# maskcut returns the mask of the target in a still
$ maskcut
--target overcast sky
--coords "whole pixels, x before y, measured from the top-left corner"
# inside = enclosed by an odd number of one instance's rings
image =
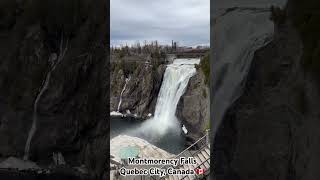
[[[171,44],[171,40],[178,41],[180,45],[186,45],[190,46],[202,44],[210,45],[210,0],[110,0],[111,16],[111,45],[131,44],[137,41],[143,42],[145,40],[149,41],[156,40],[161,44]]]

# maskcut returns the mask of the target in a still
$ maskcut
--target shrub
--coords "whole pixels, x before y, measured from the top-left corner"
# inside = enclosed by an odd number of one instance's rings
[[[200,67],[205,76],[205,84],[208,85],[210,80],[210,56],[208,52],[201,60],[200,65]],[[199,69],[199,66],[196,66],[197,69]]]
[[[208,119],[206,123],[205,130],[204,128],[205,131],[210,129],[211,127],[210,119]]]
[[[202,95],[204,98],[208,98],[207,97],[206,89],[203,89],[202,91]]]

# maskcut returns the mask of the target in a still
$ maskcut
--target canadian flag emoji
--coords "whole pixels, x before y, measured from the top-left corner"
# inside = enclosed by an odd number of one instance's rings
[[[196,169],[196,174],[200,174],[199,175],[204,173],[204,170],[200,168]]]

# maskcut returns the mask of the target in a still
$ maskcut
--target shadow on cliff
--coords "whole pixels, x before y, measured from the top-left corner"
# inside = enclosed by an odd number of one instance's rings
[[[36,99],[53,62],[50,61],[50,57],[59,56],[62,51],[66,50],[65,56],[52,72],[48,87],[43,93],[38,103],[36,130],[30,145],[30,159],[44,166],[52,165],[52,152],[62,152],[68,166],[79,166],[84,164],[91,175],[101,177],[108,164],[109,134],[109,123],[108,119],[109,103],[108,81],[109,77],[108,70],[109,31],[107,23],[109,19],[108,14],[107,1],[72,0],[68,1],[60,0],[31,0],[13,1],[7,0],[0,3],[0,80],[0,157],[5,158],[11,156],[20,157],[24,156],[24,148],[33,119],[34,104]],[[66,49],[61,50],[60,45],[63,40],[68,42]]]

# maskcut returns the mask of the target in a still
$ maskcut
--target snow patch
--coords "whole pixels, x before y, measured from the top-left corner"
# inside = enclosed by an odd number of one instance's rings
[[[182,127],[183,132],[186,134],[188,133],[188,131],[184,125]]]
[[[24,160],[14,157],[10,157],[0,163],[0,168],[6,169],[10,169],[27,170],[37,170],[41,168],[34,162],[26,160]]]
[[[124,115],[122,113],[114,111],[112,111],[111,113],[110,111],[110,116],[119,116],[123,117]]]

